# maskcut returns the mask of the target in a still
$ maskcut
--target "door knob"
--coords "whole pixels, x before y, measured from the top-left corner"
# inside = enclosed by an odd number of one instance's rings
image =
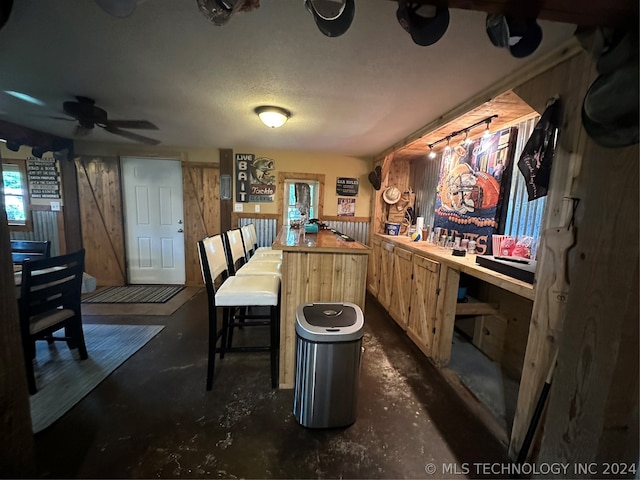
[[[184,221],[180,220],[179,219],[178,224],[183,224],[183,222]]]
[[[178,232],[179,233],[183,233],[183,229],[182,228],[178,229],[177,233]]]

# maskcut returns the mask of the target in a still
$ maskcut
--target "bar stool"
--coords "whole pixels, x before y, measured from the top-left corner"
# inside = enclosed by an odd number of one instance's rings
[[[233,276],[229,275],[222,237],[216,235],[199,241],[198,246],[202,274],[207,289],[209,330],[208,337],[208,362],[206,382],[206,390],[212,390],[215,365],[215,355],[219,352],[221,360],[228,352],[249,352],[266,351],[270,352],[271,383],[274,389],[278,386],[279,331],[280,311],[279,293],[280,289],[280,279],[277,275]],[[237,326],[247,327],[260,326],[270,326],[270,341],[268,345],[233,347],[231,339],[233,330]],[[269,307],[269,314],[246,314],[246,307]],[[217,307],[222,307],[222,327],[218,329]],[[221,285],[216,289],[216,281],[222,279]]]
[[[252,239],[254,255],[257,254],[276,254],[282,257],[282,252],[278,250],[274,250],[270,247],[259,247],[258,245],[257,234],[255,229],[255,225],[252,223],[248,225],[250,234]]]
[[[224,235],[225,248],[227,253],[227,261],[229,274],[234,276],[255,275],[276,275],[281,279],[281,262],[265,261],[258,259],[251,262],[246,262],[246,254],[243,244],[241,231],[237,229],[227,231]]]
[[[267,261],[278,262],[282,260],[282,256],[281,251],[273,250],[265,251],[258,253],[255,252],[256,248],[253,239],[249,225],[244,225],[240,229],[247,262],[256,261]]]

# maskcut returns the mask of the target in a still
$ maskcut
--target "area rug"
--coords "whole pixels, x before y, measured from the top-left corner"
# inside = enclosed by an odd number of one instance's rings
[[[70,350],[64,342],[55,342],[50,345],[46,342],[36,342],[37,352],[34,367],[38,392],[30,397],[31,412],[33,432],[37,433],[49,426],[69,410],[90,392],[110,374],[163,329],[165,326],[151,325],[132,325],[87,324],[83,326],[89,359],[80,360],[77,350]]]
[[[178,293],[184,289],[184,286],[174,285],[169,286],[163,285],[147,286],[139,285],[133,286],[126,286],[108,287],[82,299],[82,303],[165,303]]]

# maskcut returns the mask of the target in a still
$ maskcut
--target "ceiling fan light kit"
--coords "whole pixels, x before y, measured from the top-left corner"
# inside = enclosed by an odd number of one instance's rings
[[[75,132],[75,136],[83,136],[88,134],[96,125],[102,128],[109,133],[115,134],[134,141],[150,145],[156,145],[160,143],[158,140],[146,137],[123,129],[133,129],[158,130],[157,126],[146,120],[110,120],[106,111],[96,105],[93,99],[83,96],[76,96],[76,101],[67,101],[63,102],[63,112],[78,121],[78,125]]]
[[[255,112],[263,123],[267,126],[271,128],[278,128],[285,124],[290,117],[292,113],[283,108],[274,106],[260,106],[255,109]]]

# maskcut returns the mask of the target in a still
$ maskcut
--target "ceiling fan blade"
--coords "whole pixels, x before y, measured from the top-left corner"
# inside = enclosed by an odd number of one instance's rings
[[[113,120],[109,119],[106,123],[106,125],[112,128],[140,129],[153,130],[158,130],[158,127],[154,124],[148,121],[144,120]]]
[[[107,131],[114,134],[142,143],[150,145],[157,145],[161,141],[154,139],[130,132],[121,129],[110,125],[107,125],[102,127]]]
[[[131,15],[135,10],[137,5],[137,0],[95,0],[98,5],[107,13],[113,16],[121,18],[127,17]]]

